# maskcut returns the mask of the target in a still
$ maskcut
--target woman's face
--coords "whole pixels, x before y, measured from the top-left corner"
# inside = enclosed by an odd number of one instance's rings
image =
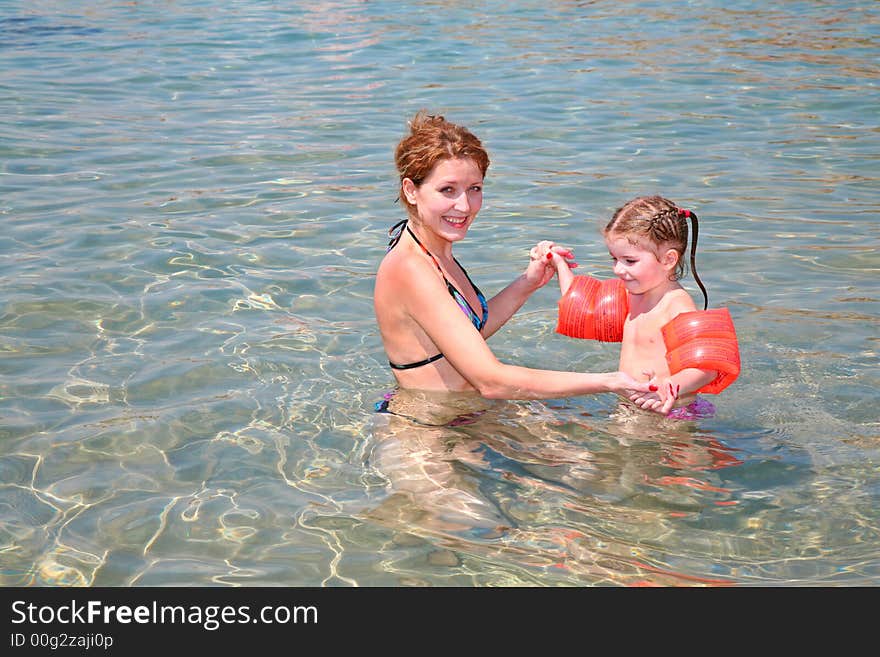
[[[463,239],[467,231],[481,208],[482,200],[483,177],[477,165],[470,159],[456,159],[443,160],[439,162],[420,186],[416,187],[410,180],[406,179],[403,184],[403,190],[409,202],[415,206],[421,226],[435,233],[447,241],[457,241]]]

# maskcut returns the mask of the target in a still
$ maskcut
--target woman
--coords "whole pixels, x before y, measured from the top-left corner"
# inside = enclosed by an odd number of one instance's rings
[[[533,257],[524,273],[488,301],[452,254],[453,244],[463,239],[481,208],[483,180],[490,160],[479,139],[465,128],[446,121],[443,117],[419,112],[411,122],[409,134],[398,143],[395,156],[400,179],[400,199],[407,210],[408,218],[393,229],[394,236],[377,273],[374,294],[374,307],[383,344],[399,386],[405,389],[452,392],[475,391],[483,397],[493,399],[546,399],[605,392],[631,396],[649,392],[649,382],[642,383],[623,373],[583,373],[533,369],[500,363],[485,342],[521,307],[528,297],[554,277],[553,259]],[[548,247],[567,260],[573,256],[567,249],[544,242],[541,246],[542,254]],[[671,399],[656,412],[667,413],[675,399]]]

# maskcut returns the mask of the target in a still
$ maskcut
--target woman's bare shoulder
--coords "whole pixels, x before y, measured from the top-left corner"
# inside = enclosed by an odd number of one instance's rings
[[[394,290],[396,294],[423,293],[425,289],[439,284],[440,278],[432,265],[416,255],[402,251],[397,253],[393,250],[382,259],[376,275],[376,288],[381,289],[387,287]]]

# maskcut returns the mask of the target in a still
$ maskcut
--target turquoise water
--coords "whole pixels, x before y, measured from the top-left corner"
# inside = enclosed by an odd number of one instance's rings
[[[877,410],[880,243],[880,137],[877,88],[880,5],[854,2],[485,2],[209,2],[129,3],[32,0],[0,3],[0,554],[0,585],[303,586],[880,585],[880,423]],[[371,412],[392,383],[371,310],[372,281],[392,224],[400,218],[392,153],[410,115],[423,107],[473,128],[492,155],[483,212],[457,255],[486,294],[495,293],[524,268],[529,247],[545,237],[573,247],[584,274],[611,275],[597,227],[630,196],[659,192],[695,211],[701,220],[698,266],[712,305],[730,307],[742,345],[743,375],[715,401],[717,416],[691,424],[622,417],[611,395],[531,402],[484,402],[471,398],[397,398],[413,420]],[[501,360],[527,366],[598,371],[616,368],[617,346],[572,340],[554,333],[556,291],[548,285],[489,343]]]

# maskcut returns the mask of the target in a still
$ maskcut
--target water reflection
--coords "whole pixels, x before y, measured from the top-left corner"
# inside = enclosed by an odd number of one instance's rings
[[[524,584],[549,578],[571,585],[598,584],[631,585],[673,584],[730,585],[734,580],[723,577],[680,572],[663,560],[669,544],[686,540],[681,522],[709,510],[737,504],[737,492],[728,487],[719,471],[740,466],[744,461],[719,439],[701,432],[693,422],[667,420],[623,406],[606,415],[572,412],[540,402],[487,401],[475,396],[398,391],[387,401],[388,412],[375,415],[366,462],[386,483],[386,496],[362,516],[395,531],[399,542],[405,536],[424,538],[443,555],[434,557],[459,575],[473,559],[492,566],[486,572],[507,584]],[[650,545],[667,546],[653,557]]]
[[[382,401],[383,412],[377,414],[374,424],[374,442],[367,462],[387,479],[393,494],[373,517],[382,517],[393,509],[393,517],[404,526],[417,520],[429,532],[453,533],[486,530],[496,531],[509,524],[499,509],[480,493],[476,473],[490,466],[481,449],[482,445],[461,429],[479,423],[482,427],[492,404],[476,395],[439,395],[399,390]]]
[[[700,3],[678,14],[662,3],[496,2],[463,18],[448,2],[397,3],[339,0],[286,8],[261,2],[67,3],[33,0],[0,19],[3,134],[0,255],[0,585],[292,585],[875,584],[880,581],[878,370],[878,135],[875,110],[877,3]],[[655,188],[692,205],[707,219],[700,247],[713,304],[730,305],[742,340],[743,374],[709,422],[669,424],[626,416],[607,398],[538,402],[394,399],[397,416],[371,413],[374,393],[391,380],[371,313],[372,282],[387,228],[395,221],[393,152],[408,115],[424,105],[480,128],[494,157],[486,204],[462,255],[484,290],[499,290],[537,236],[575,245],[586,273],[606,274],[607,256],[596,229],[623,198]],[[515,362],[563,369],[614,366],[616,355],[553,334],[554,295],[538,293],[493,341],[493,350]]]

